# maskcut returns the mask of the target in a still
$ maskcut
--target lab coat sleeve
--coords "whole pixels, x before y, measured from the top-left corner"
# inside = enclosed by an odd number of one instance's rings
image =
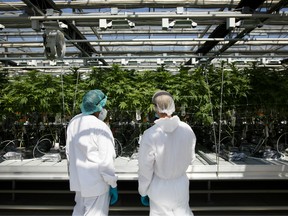
[[[195,134],[193,134],[192,143],[192,158],[191,163],[192,165],[195,160],[196,158],[195,150],[196,144],[196,138]]]
[[[69,151],[69,147],[71,140],[71,136],[69,132],[67,130],[67,136],[66,140],[65,151],[67,163],[67,168],[68,176],[70,176],[69,166],[70,158]]]
[[[140,195],[142,196],[146,196],[147,194],[148,189],[153,177],[154,170],[155,152],[152,143],[148,140],[150,139],[146,139],[145,135],[145,133],[140,141],[139,155],[138,162],[139,169],[138,170],[138,190]]]
[[[117,177],[115,173],[115,166],[114,164],[116,155],[114,145],[114,139],[112,135],[112,133],[103,133],[98,136],[99,157],[100,157],[99,168],[100,173],[106,183],[110,185],[111,187],[115,188],[117,185]]]

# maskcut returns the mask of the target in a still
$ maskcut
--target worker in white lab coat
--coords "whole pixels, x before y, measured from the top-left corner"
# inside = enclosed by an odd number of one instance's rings
[[[155,120],[155,124],[144,132],[139,142],[140,145],[138,162],[139,168],[138,173],[139,177],[138,182],[138,189],[141,196],[141,201],[144,206],[150,206],[150,216],[194,216],[189,205],[189,180],[186,174],[188,167],[195,158],[195,152],[196,138],[194,133],[190,126],[180,120],[178,116],[171,116],[175,109],[174,100],[170,93],[163,91],[157,91],[153,96],[152,101],[155,106],[155,111],[159,118]]]
[[[100,90],[91,90],[84,95],[81,106],[82,113],[77,115],[70,120],[67,130],[66,152],[68,163],[70,190],[75,192],[75,203],[72,216],[107,216],[109,211],[109,202],[112,206],[118,200],[117,181],[117,177],[115,173],[114,162],[115,156],[114,139],[111,130],[103,121],[106,116],[107,112],[104,108],[108,97]]]

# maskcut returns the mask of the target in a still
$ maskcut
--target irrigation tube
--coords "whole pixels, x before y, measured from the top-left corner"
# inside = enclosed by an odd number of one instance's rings
[[[65,102],[64,87],[64,81],[63,77],[64,71],[63,67],[61,67],[61,75],[60,73],[61,79],[61,84],[62,98],[62,108],[63,116],[65,119]],[[62,116],[61,118],[61,124],[62,122]]]
[[[220,102],[219,119],[219,125],[218,142],[217,150],[216,154],[217,160],[216,159],[217,165],[217,169],[216,173],[218,177],[219,171],[219,163],[220,155],[221,139],[221,132],[222,128],[221,130],[222,124],[222,114],[223,100],[223,96],[224,80],[224,70],[222,66],[222,70],[221,85]]]
[[[74,116],[76,103],[78,88],[79,81],[80,75],[81,74],[77,71],[79,70],[76,71],[77,74],[77,78],[75,86],[74,97],[73,103],[72,116]]]
[[[207,67],[208,63],[207,61],[204,67],[205,72],[205,76],[206,82],[209,87],[208,96],[209,94],[209,102],[211,106],[211,112],[212,120],[213,124],[212,122],[213,130],[213,136],[215,145],[216,161],[217,164],[217,157],[218,153],[217,144],[216,131],[214,121],[213,106],[211,98],[210,90],[210,86],[207,74]],[[217,174],[218,176],[218,171]]]

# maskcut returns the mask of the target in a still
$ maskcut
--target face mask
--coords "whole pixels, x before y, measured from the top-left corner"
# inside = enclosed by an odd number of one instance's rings
[[[104,107],[99,114],[98,119],[104,121],[107,115],[107,111]]]

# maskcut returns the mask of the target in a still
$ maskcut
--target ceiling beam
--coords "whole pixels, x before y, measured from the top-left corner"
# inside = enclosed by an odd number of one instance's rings
[[[162,55],[163,53],[170,54],[178,55],[183,55],[185,54],[190,55],[195,54],[195,52],[191,50],[168,50],[164,52],[161,50],[142,50],[131,49],[127,50],[121,50],[101,51],[100,54],[103,55],[107,56],[118,55],[125,55],[129,54],[134,55]],[[235,56],[235,58],[242,55],[263,55],[267,54],[273,57],[272,54],[275,56],[281,55],[281,56],[285,55],[288,56],[288,50],[277,50],[277,53],[272,53],[270,49],[264,50],[263,49],[257,50],[238,50],[234,49],[236,50],[228,50],[224,53],[222,54],[227,56],[227,57],[231,56]],[[19,57],[23,56],[23,52],[11,51],[13,52],[3,52],[0,54],[5,55],[8,57],[14,57],[18,56]],[[81,54],[80,52],[72,51],[68,51],[65,56],[68,57],[73,57],[78,58]],[[26,55],[32,57],[43,56],[43,52],[37,51],[39,52],[25,52]],[[211,51],[210,54],[213,55],[217,54],[217,51]]]
[[[249,28],[245,29],[234,38],[236,39],[235,41],[231,41],[227,44],[221,47],[221,48],[217,53],[215,56],[220,54],[224,52],[229,48],[234,45],[237,41],[237,39],[241,39],[242,38],[246,35],[252,32],[256,27],[252,28]],[[268,14],[274,13],[274,12],[279,10],[280,9],[284,6],[288,4],[288,1],[286,0],[281,0],[277,5],[269,9],[267,13]],[[241,1],[242,5],[252,4],[253,8],[257,6],[254,1],[244,0],[246,1]],[[269,18],[263,18],[259,20],[263,23]],[[210,58],[211,61],[214,58]]]
[[[288,44],[287,33],[288,12],[286,7],[282,9],[283,4],[288,4],[288,0],[270,1],[258,7],[263,7],[254,13],[250,9],[256,7],[261,0],[232,0],[228,1],[210,0],[181,0],[177,1],[165,0],[98,0],[64,1],[46,0],[42,1],[32,0],[23,0],[26,13],[19,8],[14,8],[16,12],[2,12],[1,3],[5,2],[6,6],[12,8],[9,4],[17,1],[0,1],[0,22],[5,28],[0,31],[0,53],[0,60],[13,65],[12,61],[22,65],[26,63],[38,65],[42,62],[50,62],[44,57],[43,34],[43,29],[34,31],[31,24],[38,23],[45,26],[46,22],[51,21],[55,22],[60,21],[67,25],[69,29],[60,29],[65,33],[67,50],[62,63],[68,66],[77,66],[92,62],[96,58],[97,62],[105,61],[107,64],[118,63],[126,65],[126,61],[121,62],[122,58],[131,60],[135,65],[136,59],[146,64],[150,59],[155,60],[153,64],[157,66],[156,59],[162,58],[169,62],[171,57],[177,61],[173,65],[178,65],[192,58],[195,65],[195,58],[201,63],[210,61],[214,63],[232,58],[234,62],[239,58],[253,58],[257,61],[259,57],[276,60],[280,57],[287,57]],[[136,27],[132,29],[99,29],[99,18],[111,21],[115,18],[122,19],[128,19],[136,23]],[[162,29],[162,18],[168,18],[170,22],[176,19],[191,19],[199,24],[196,28],[175,29],[177,28]],[[247,21],[245,27],[243,22],[241,26],[232,30],[226,28],[226,22],[228,18]],[[256,20],[265,21],[263,28],[250,28]],[[109,10],[117,4],[121,5],[119,11]],[[141,10],[129,10],[130,6],[141,7]],[[147,7],[142,4],[155,4],[157,8]],[[185,9],[181,10],[169,6],[174,4]],[[45,9],[53,9],[56,13],[47,13]],[[123,5],[134,2],[127,7]],[[222,9],[216,6],[223,4]],[[70,9],[61,11],[64,7]],[[198,6],[202,10],[195,10]],[[94,10],[81,10],[87,8]],[[254,29],[250,33],[249,29]],[[105,8],[106,4],[110,6]]]
[[[264,0],[252,0],[254,1],[248,0],[241,0],[236,8],[237,9],[245,10],[244,9],[245,7],[249,8],[251,13],[252,15],[254,11],[266,1]],[[227,29],[226,25],[226,21],[225,23],[221,24],[210,34],[209,39],[210,37],[212,38],[216,37],[217,38],[223,38],[227,36],[231,31],[231,29]],[[203,56],[205,55],[215,47],[219,42],[217,41],[208,41],[196,50],[196,54],[199,54]],[[253,30],[255,28],[245,31],[245,29],[242,33],[244,34],[238,34],[239,38],[242,37]],[[189,61],[184,64],[187,65],[188,65],[192,63],[192,59],[189,60]],[[231,45],[235,44],[231,42]],[[231,47],[227,45],[227,49],[229,47]]]
[[[227,29],[226,24],[226,22],[217,27],[210,35],[209,38],[223,38],[227,36],[231,31],[231,29]],[[248,0],[241,0],[237,7],[236,8],[240,9],[244,7],[248,7],[252,9],[251,10],[255,11],[255,9],[262,5],[265,0],[252,0],[254,1]],[[218,44],[218,42],[216,41],[209,42],[209,41],[205,43],[205,44],[198,48],[199,49],[195,52],[198,54],[204,55],[206,54]],[[251,14],[253,14],[252,11]]]

